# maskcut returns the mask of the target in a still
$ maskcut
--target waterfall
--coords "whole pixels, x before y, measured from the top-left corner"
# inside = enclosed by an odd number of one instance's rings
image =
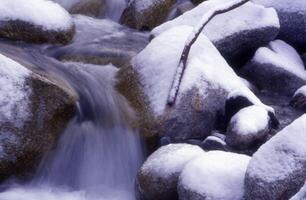
[[[33,179],[29,182],[25,184],[19,184],[11,181],[7,183],[5,191],[0,193],[0,199],[7,200],[90,200],[134,200],[134,181],[137,171],[143,160],[141,143],[139,138],[137,132],[129,127],[127,121],[133,117],[133,113],[124,98],[117,94],[113,88],[113,77],[117,69],[111,65],[101,66],[87,65],[75,63],[61,64],[55,60],[42,58],[42,56],[31,55],[31,59],[36,62],[43,63],[45,70],[63,77],[76,91],[80,97],[78,105],[78,114],[69,124],[59,140],[57,146],[44,157]]]

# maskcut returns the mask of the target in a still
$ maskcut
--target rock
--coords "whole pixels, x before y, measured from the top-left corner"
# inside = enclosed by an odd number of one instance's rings
[[[227,131],[226,143],[230,146],[236,149],[242,150],[247,149],[255,145],[264,141],[268,135],[271,128],[270,124],[270,118],[266,109],[260,106],[253,105],[242,109],[237,113],[233,116],[229,124]]]
[[[306,199],[306,182],[304,185],[297,194],[296,194],[291,198],[289,199],[292,200],[302,200]]]
[[[306,150],[305,146],[306,138],[305,132],[306,128],[306,115],[303,115],[274,136],[267,142],[259,148],[259,149],[253,156],[248,167],[245,180],[245,196],[247,200],[259,199],[264,200],[269,200],[288,199],[298,191],[302,186],[306,178]]]
[[[253,93],[249,90],[235,90],[230,93],[229,94],[226,100],[225,105],[225,124],[227,128],[228,124],[233,116],[242,109],[249,106],[254,105],[260,106],[266,109],[272,115],[274,115],[274,111],[275,112],[273,108],[262,103],[258,97]],[[275,116],[276,121],[275,122],[275,126],[277,126],[277,120]]]
[[[203,32],[213,43],[224,57],[228,61],[235,64],[235,65],[246,62],[253,54],[253,53],[257,48],[266,44],[272,40],[277,36],[279,29],[279,20],[276,11],[272,8],[265,8],[262,6],[250,2],[238,8],[223,14],[218,15],[210,21],[204,29]],[[227,2],[227,0],[215,0],[211,1],[206,1],[202,3],[195,8],[187,12],[181,16],[165,23],[153,29],[151,33],[154,37],[167,30],[175,26],[184,25],[197,26],[203,15],[203,13],[207,13],[212,8],[216,6],[221,5]]]
[[[202,142],[201,147],[206,151],[219,150],[223,151],[227,151],[227,145],[225,141],[225,138],[221,138],[216,136],[211,135],[213,136],[209,136]]]
[[[137,183],[136,191],[137,190],[138,199],[143,200],[162,200],[177,199],[177,184],[178,178],[183,168],[189,161],[205,152],[199,147],[194,145],[184,144],[170,144],[160,148],[155,152],[151,155],[150,155],[141,168],[138,174],[136,183]]]
[[[246,64],[242,72],[245,77],[256,85],[261,89],[263,89],[279,93],[285,95],[291,96],[297,89],[306,84],[306,72],[304,68],[303,62],[297,52],[290,46],[286,43],[280,40],[277,40],[272,42],[266,47],[259,48],[254,56],[250,62]]]
[[[219,151],[210,151],[194,159],[186,164],[179,178],[178,188],[179,198],[181,200],[218,200],[242,200],[244,192],[244,182],[245,174],[250,157],[241,154],[237,154]]]
[[[303,86],[297,90],[293,96],[293,97],[290,102],[290,104],[292,107],[300,109],[306,111],[306,85],[304,86]]]
[[[83,0],[73,5],[69,12],[72,14],[80,14],[92,17],[98,17],[104,14],[105,10],[106,4],[105,0]]]
[[[15,0],[13,1],[8,1],[0,4],[0,37],[8,38],[14,40],[22,40],[27,42],[36,43],[60,43],[65,44],[71,41],[74,35],[75,30],[74,25],[70,16],[68,12],[57,4],[51,1],[37,0],[29,0],[25,4],[23,0]]]
[[[303,60],[305,70],[306,68],[306,53],[305,53],[301,55],[302,60]]]
[[[305,1],[297,0],[281,0],[277,1],[271,0],[251,0],[255,3],[263,5],[267,7],[271,7],[275,8],[278,14],[280,21],[280,32],[278,37],[283,40],[294,46],[305,50],[306,42],[306,5]]]
[[[226,62],[212,44],[204,35],[200,35],[197,41],[192,48],[182,82],[176,103],[171,107],[167,106],[167,99],[177,66],[178,61],[187,37],[191,32],[193,28],[186,26],[180,26],[169,30],[152,40],[150,44],[132,60],[131,65],[121,68],[118,74],[118,89],[130,102],[138,114],[139,120],[140,132],[147,141],[152,141],[156,140],[160,137],[166,136],[179,139],[188,139],[192,138],[203,139],[209,135],[214,128],[217,117],[217,111],[224,108],[225,100],[229,92],[239,88],[249,90],[243,83]],[[148,142],[152,145],[155,142]]]
[[[135,56],[139,52],[148,44],[148,35],[144,33],[140,33],[124,27],[116,23],[109,20],[103,20],[82,16],[74,16],[73,20],[76,26],[76,34],[72,43],[68,45],[49,49],[49,55],[63,61],[72,61],[92,64],[103,65],[111,63],[119,67],[120,67],[130,61],[131,57]]]
[[[201,3],[207,0],[191,0],[192,3],[196,4],[196,5]]]
[[[121,23],[130,27],[133,28],[140,30],[149,30],[159,25],[165,21],[170,11],[172,6],[175,2],[174,0],[149,0],[151,1],[145,0],[131,0],[127,8],[124,10],[120,20]]]
[[[63,85],[33,72],[11,59],[0,54],[0,85],[1,83],[0,95],[0,181],[12,175],[22,176],[33,169],[42,156],[54,145],[56,139],[74,114],[75,104],[77,100],[75,93]]]

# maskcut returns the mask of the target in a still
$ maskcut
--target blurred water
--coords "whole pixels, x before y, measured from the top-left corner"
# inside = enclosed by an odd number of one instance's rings
[[[123,11],[126,8],[128,0],[102,0],[105,1],[106,7],[105,5],[106,9],[105,15],[101,16],[101,17],[105,18],[104,17],[112,20],[118,22]],[[87,0],[53,0],[61,5],[66,9],[68,10],[75,4],[81,1],[89,1]]]
[[[133,118],[133,113],[125,99],[116,92],[113,87],[114,80],[114,76],[118,69],[111,65],[102,66],[88,65],[77,63],[70,63],[64,64],[50,58],[45,57],[29,50],[20,50],[13,48],[7,47],[6,53],[14,55],[21,59],[32,63],[36,66],[42,66],[40,70],[44,70],[47,73],[52,73],[64,79],[78,94],[80,98],[78,105],[78,115],[71,121],[59,140],[57,146],[44,157],[33,179],[29,182],[25,184],[19,184],[15,181],[11,181],[1,186],[4,190],[0,195],[0,200],[134,200],[134,181],[137,171],[143,160],[143,156],[141,142],[137,132],[129,127],[128,121]]]

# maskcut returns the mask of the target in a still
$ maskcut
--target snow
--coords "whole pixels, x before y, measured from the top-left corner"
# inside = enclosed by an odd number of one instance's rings
[[[247,136],[253,135],[255,136],[261,131],[265,130],[268,126],[269,122],[269,118],[267,110],[260,106],[259,106],[253,105],[255,106],[250,106],[242,109],[237,113],[233,116],[230,122],[230,123],[235,125],[232,127],[231,131],[240,135]]]
[[[276,40],[269,43],[268,47],[264,47],[260,48],[257,50],[253,59],[254,60],[259,63],[264,64],[272,64],[276,67],[282,68],[283,69],[293,74],[294,74],[304,80],[306,80],[306,71],[305,71],[303,62],[301,58],[295,49],[283,41],[279,40]]]
[[[300,0],[276,0],[278,1],[272,0],[251,0],[255,3],[257,3],[263,5],[267,7],[271,7],[275,8],[279,10],[290,11],[305,11],[306,9],[306,1]]]
[[[133,66],[138,73],[141,82],[144,88],[145,93],[149,99],[151,107],[154,113],[158,115],[162,114],[165,108],[169,91],[179,62],[180,56],[186,40],[193,28],[189,26],[178,26],[167,31],[152,40],[151,43],[132,60]],[[179,102],[181,96],[186,92],[193,88],[201,88],[199,91],[201,96],[205,97],[206,88],[223,88],[229,92],[239,88],[249,90],[224,59],[212,43],[202,33],[196,42],[192,47],[187,61],[187,65],[180,87],[177,100]]]
[[[26,79],[30,76],[30,71],[18,63],[5,56],[0,54],[0,115],[0,123],[8,122],[13,123],[17,127],[21,127],[24,121],[29,115],[29,109],[28,105],[29,101],[30,89],[26,85]]]
[[[156,174],[160,177],[166,178],[169,177],[174,174],[179,173],[180,173],[183,168],[187,162],[196,157],[204,153],[204,151],[199,147],[194,145],[184,144],[170,144],[160,148],[151,155],[150,155],[141,168],[141,171],[144,173],[148,172]]]
[[[241,32],[249,30],[267,27],[280,27],[278,17],[276,11],[272,8],[267,8],[250,2],[245,4],[238,8],[223,14],[217,16],[212,19],[203,30],[204,34],[214,43],[232,35],[237,32]],[[156,36],[169,29],[176,26],[181,25],[189,25],[195,27],[203,17],[203,13],[206,13],[217,6],[221,5],[228,4],[228,0],[210,0],[202,3],[195,8],[183,14],[183,15],[161,25],[152,30],[151,34]]]
[[[255,105],[260,106],[273,113],[275,113],[274,109],[273,108],[262,103],[260,100],[252,91],[248,90],[242,90],[238,89],[233,91],[228,95],[227,99],[235,98],[239,96],[245,97],[246,98],[252,103]]]
[[[34,25],[39,26],[46,30],[54,30],[58,31],[70,29],[72,26],[72,20],[68,12],[58,4],[48,0],[2,0],[0,3],[0,21],[4,21],[17,20],[24,21]]]
[[[207,199],[220,200],[239,200],[243,199],[244,189],[244,180],[245,174],[250,158],[249,156],[238,154],[220,151],[211,151],[196,158],[187,164],[184,168],[179,179],[179,183],[184,189],[189,190],[198,194],[202,195],[203,199]],[[179,196],[181,196],[181,192],[179,189]]]
[[[217,143],[224,145],[226,145],[225,141],[222,139],[216,136],[208,136],[204,141],[204,142],[207,141],[215,141]]]
[[[288,126],[271,138],[270,140],[260,147],[258,151],[254,154],[252,159],[248,168],[248,173],[250,177],[263,180],[266,183],[272,183],[276,181],[285,181],[288,176],[289,179],[291,174],[296,174],[297,170],[301,172],[305,169],[305,166],[301,166],[302,162],[306,163],[305,162],[306,154],[306,137],[305,133],[306,127],[306,115],[304,115],[297,119]]]
[[[304,96],[306,96],[306,85],[304,86],[303,86],[296,91],[294,95],[294,97],[300,94]]]

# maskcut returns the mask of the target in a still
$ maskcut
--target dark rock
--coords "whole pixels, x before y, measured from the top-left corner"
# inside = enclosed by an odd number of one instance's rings
[[[80,14],[92,17],[98,17],[104,14],[106,8],[106,4],[105,0],[83,0],[73,5],[69,12],[72,14]]]
[[[170,11],[172,6],[175,2],[174,0],[154,0],[150,1],[142,0],[134,0],[130,2],[128,6],[124,11],[121,17],[120,21],[121,23],[130,27],[133,28],[140,30],[149,30],[157,26],[165,21]]]
[[[293,96],[293,97],[290,102],[290,105],[295,108],[300,109],[304,111],[306,111],[306,98],[305,94],[306,94],[305,92],[306,86],[304,86],[302,87],[296,91],[294,95]]]

